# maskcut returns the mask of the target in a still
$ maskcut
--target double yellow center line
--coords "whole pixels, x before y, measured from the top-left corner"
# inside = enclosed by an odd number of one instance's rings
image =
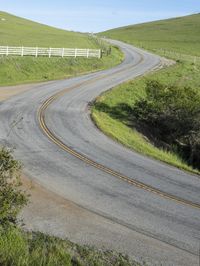
[[[91,159],[77,152],[69,147],[64,143],[50,130],[46,124],[45,119],[45,112],[52,102],[59,98],[64,94],[74,89],[80,88],[81,86],[94,83],[98,80],[100,80],[111,75],[104,75],[100,76],[100,77],[87,81],[78,84],[65,89],[55,94],[46,100],[38,110],[38,117],[39,123],[41,128],[45,134],[49,139],[63,150],[77,158],[82,161],[104,172],[113,176],[130,184],[138,188],[155,194],[167,199],[172,200],[178,203],[189,206],[195,208],[200,209],[200,204],[192,202],[188,200],[177,197],[168,193],[162,191],[149,185],[143,183],[132,178],[126,176],[103,165],[98,163]],[[123,70],[117,71],[113,73],[112,76],[125,71],[125,67]],[[142,59],[136,64],[139,64],[144,60]]]

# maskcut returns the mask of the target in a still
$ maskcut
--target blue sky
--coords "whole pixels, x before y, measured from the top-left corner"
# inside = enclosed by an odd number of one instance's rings
[[[0,10],[4,11],[50,25],[65,29],[78,31],[91,32],[97,32],[116,27],[144,22],[191,14],[200,12],[200,0],[136,0],[103,0],[99,1],[95,0],[69,0],[71,1],[63,0],[35,0],[31,1],[27,0],[0,0]]]

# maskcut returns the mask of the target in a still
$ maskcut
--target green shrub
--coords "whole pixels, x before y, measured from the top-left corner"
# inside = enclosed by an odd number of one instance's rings
[[[153,136],[154,140],[159,142],[160,145],[164,146],[177,151],[192,165],[200,169],[200,155],[199,157],[200,149],[200,92],[194,88],[170,85],[170,86],[163,85],[157,81],[148,81],[146,85],[146,96],[142,99],[137,100],[133,108],[133,116],[142,128],[146,127],[147,131]]]
[[[26,205],[27,201],[27,196],[24,192],[20,190],[20,180],[19,178],[21,166],[13,157],[10,151],[5,149],[1,149],[3,150],[0,150],[0,223],[1,225],[9,223],[16,223],[17,216],[22,207]]]

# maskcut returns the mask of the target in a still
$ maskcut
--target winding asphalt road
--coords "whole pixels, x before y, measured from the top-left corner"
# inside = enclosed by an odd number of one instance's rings
[[[0,144],[15,148],[16,157],[24,163],[26,173],[48,189],[88,210],[106,218],[122,226],[146,236],[153,240],[157,240],[166,243],[173,248],[183,250],[185,258],[191,258],[191,264],[186,260],[181,265],[197,265],[200,236],[200,180],[198,176],[186,173],[175,168],[138,154],[113,141],[100,132],[91,121],[88,104],[101,93],[125,81],[141,75],[161,65],[160,58],[156,56],[117,41],[113,41],[116,45],[120,46],[125,54],[125,59],[122,64],[112,69],[66,80],[50,82],[14,97],[0,104]],[[124,244],[124,251],[128,252],[135,247]],[[177,260],[172,264],[162,261],[163,265],[179,265]]]

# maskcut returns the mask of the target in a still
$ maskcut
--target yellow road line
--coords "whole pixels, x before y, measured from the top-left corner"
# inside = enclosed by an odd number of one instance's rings
[[[195,208],[200,209],[200,204],[192,202],[188,200],[183,199],[167,193],[160,190],[144,183],[133,179],[113,170],[88,158],[80,153],[77,152],[69,147],[65,144],[54,134],[53,134],[47,126],[45,122],[45,113],[46,109],[50,106],[51,103],[60,97],[64,94],[74,89],[76,89],[84,85],[95,83],[98,80],[100,80],[109,75],[104,75],[97,78],[87,81],[78,84],[65,89],[55,94],[46,100],[39,109],[38,112],[38,118],[40,126],[43,131],[48,138],[54,143],[62,149],[68,153],[79,159],[84,162],[104,172],[120,179],[136,187],[155,194],[167,199],[172,200],[178,203],[189,206]],[[115,72],[112,76],[119,73],[125,71],[125,69],[123,69],[123,70]],[[142,59],[138,64],[141,63]]]

